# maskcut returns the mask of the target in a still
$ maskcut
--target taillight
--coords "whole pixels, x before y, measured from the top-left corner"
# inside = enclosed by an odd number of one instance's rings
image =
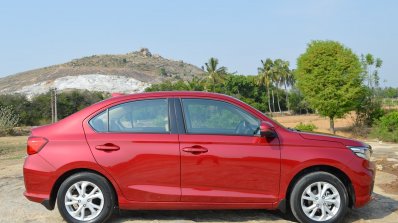
[[[35,137],[31,136],[33,137],[29,137],[27,143],[27,154],[30,155],[38,153],[47,143],[49,141],[45,138],[41,137]]]

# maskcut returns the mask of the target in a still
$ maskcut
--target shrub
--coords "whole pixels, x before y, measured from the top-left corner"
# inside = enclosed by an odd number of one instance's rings
[[[394,111],[387,114],[381,117],[379,121],[377,121],[375,126],[372,131],[371,136],[376,137],[380,140],[396,142],[398,142],[398,111]]]
[[[313,124],[312,123],[306,124],[305,124],[301,122],[299,124],[295,126],[295,130],[296,129],[300,131],[304,131],[311,132],[315,130],[316,129],[318,128]]]
[[[364,98],[360,101],[358,103],[356,107],[356,119],[354,125],[358,126],[359,127],[370,127],[381,118],[384,114],[384,109],[383,111],[381,100],[377,99],[379,98],[374,98],[370,95],[371,93],[367,92],[369,93],[365,93],[365,98]]]
[[[166,77],[164,76],[168,76],[167,72],[165,68],[161,67],[159,70],[160,75]]]
[[[15,113],[12,107],[10,106],[2,106],[4,107],[0,107],[0,135],[7,135],[12,133],[13,132],[13,128],[18,124],[19,120],[19,115]]]

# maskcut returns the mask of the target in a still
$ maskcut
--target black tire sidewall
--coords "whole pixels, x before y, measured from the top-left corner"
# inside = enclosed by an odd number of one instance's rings
[[[299,222],[306,223],[319,223],[319,221],[314,221],[307,217],[301,207],[301,196],[305,189],[312,183],[321,181],[326,182],[332,184],[336,188],[340,195],[340,208],[336,215],[331,219],[326,221],[322,221],[322,223],[328,223],[341,222],[345,216],[347,212],[348,208],[348,197],[346,188],[339,178],[332,174],[325,172],[315,172],[306,175],[299,179],[295,185],[292,191],[290,198],[290,206],[293,214]]]
[[[57,198],[57,203],[58,209],[61,215],[67,222],[74,223],[79,223],[83,222],[88,223],[98,223],[107,221],[111,216],[113,212],[115,204],[115,197],[113,191],[110,186],[107,180],[103,177],[99,175],[93,173],[87,172],[81,172],[83,173],[78,173],[71,176],[66,179],[61,185],[58,191]],[[101,212],[98,216],[93,219],[89,221],[80,221],[74,218],[70,215],[66,209],[65,204],[65,195],[68,189],[74,184],[80,181],[87,181],[92,183],[99,187],[103,194],[104,200],[104,206]]]

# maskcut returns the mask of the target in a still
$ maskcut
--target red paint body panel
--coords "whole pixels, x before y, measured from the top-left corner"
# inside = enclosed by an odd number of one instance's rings
[[[197,155],[181,151],[181,177],[182,201],[213,202],[267,202],[269,203],[277,201],[280,173],[280,152],[278,138],[269,143],[264,138],[244,136],[231,136],[205,135],[180,135],[181,148],[191,147],[199,145],[209,150],[206,153]]]
[[[338,169],[348,177],[351,183],[356,207],[364,206],[370,199],[375,173],[374,164],[354,155],[346,146],[365,146],[361,142],[343,138],[298,132],[286,129],[253,108],[236,99],[224,95],[200,92],[155,92],[114,97],[88,107],[54,124],[33,129],[31,135],[48,139],[48,143],[38,153],[27,157],[24,164],[25,196],[31,201],[42,202],[53,198],[51,194],[58,179],[72,171],[87,170],[96,172],[107,178],[114,188],[118,198],[119,208],[124,209],[235,209],[254,208],[275,209],[286,196],[289,185],[297,174],[307,168],[315,166],[330,166]],[[155,98],[201,98],[218,100],[233,104],[245,110],[261,120],[270,122],[274,127],[279,137],[270,141],[258,136],[204,135],[180,133],[164,134],[122,133],[97,133],[88,124],[89,119],[109,107],[128,101]],[[97,150],[96,145],[115,145],[120,149],[113,151]],[[197,154],[186,152],[186,148],[203,148],[207,151]]]
[[[128,200],[135,201],[180,201],[181,192],[180,185],[180,155],[179,150],[178,135],[170,134],[131,134],[97,133],[87,130],[87,140],[98,163],[111,175],[115,178],[123,194]],[[108,152],[94,149],[96,145],[101,145],[107,143],[112,143],[119,146],[120,150],[112,152]]]

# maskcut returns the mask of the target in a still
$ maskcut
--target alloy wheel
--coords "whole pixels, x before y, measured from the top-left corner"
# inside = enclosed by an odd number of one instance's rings
[[[304,212],[306,216],[312,220],[320,222],[329,220],[335,216],[339,212],[341,202],[340,195],[337,189],[331,184],[326,182],[320,181],[321,182],[316,182],[309,185],[303,192],[301,196],[301,207]]]
[[[74,218],[81,221],[89,221],[93,219],[99,215],[103,209],[104,205],[104,198],[103,194],[101,190],[98,186],[91,182],[87,181],[79,181],[70,186],[65,195],[65,200],[64,204],[68,213]]]

